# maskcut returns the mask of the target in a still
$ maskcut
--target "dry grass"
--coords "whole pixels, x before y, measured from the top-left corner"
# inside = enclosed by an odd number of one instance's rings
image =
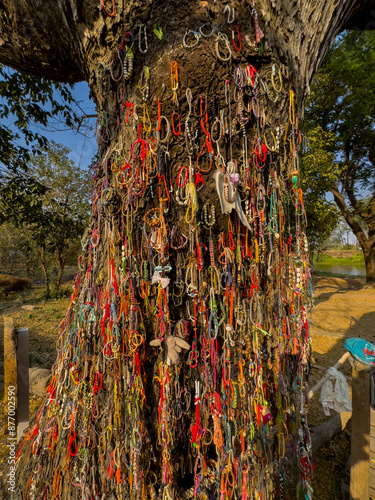
[[[0,314],[12,317],[14,321],[15,328],[21,328],[25,327],[29,328],[29,357],[30,367],[37,366],[50,369],[54,362],[56,357],[56,343],[59,333],[59,325],[64,317],[68,307],[69,302],[69,298],[67,297],[46,301],[44,298],[44,287],[37,287],[30,290],[10,293],[7,299],[0,300]],[[3,359],[3,336],[1,332],[0,351],[0,466],[7,460],[8,452],[6,446],[4,430],[4,408],[3,404],[4,392]],[[32,419],[41,403],[41,399],[33,396],[30,399],[30,419]],[[36,307],[31,311],[23,310],[22,305],[32,305]],[[3,322],[0,318],[1,326]]]

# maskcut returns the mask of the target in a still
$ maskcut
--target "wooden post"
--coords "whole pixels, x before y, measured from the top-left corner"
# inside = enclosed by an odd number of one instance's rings
[[[370,474],[369,483],[370,481],[369,488],[369,499],[375,499],[375,409],[371,407],[370,416],[371,429],[370,446]]]
[[[14,328],[13,318],[8,317],[4,317],[4,417],[4,430],[6,435],[10,434],[8,424],[15,424],[17,431],[17,439],[21,438],[24,431],[29,426],[29,359],[28,344],[29,332],[28,328],[16,330]],[[8,420],[8,416],[13,418],[13,414],[16,421]],[[11,399],[7,397],[12,394]]]
[[[17,404],[18,408],[17,415],[18,422],[17,433],[18,440],[22,437],[23,433],[29,424],[29,329],[26,328],[16,330],[17,340]]]
[[[352,404],[353,408],[352,419],[351,458],[350,485],[350,500],[369,500],[370,452],[370,385],[371,371],[367,366],[359,367],[357,363],[352,373]]]
[[[13,388],[14,393],[17,394],[17,359],[15,330],[14,328],[13,319],[8,317],[4,317],[4,431],[8,436],[8,415],[10,415],[9,410],[12,405],[11,403],[8,404],[8,389]],[[17,397],[15,399],[15,418],[17,419]],[[17,426],[17,421],[15,423]]]

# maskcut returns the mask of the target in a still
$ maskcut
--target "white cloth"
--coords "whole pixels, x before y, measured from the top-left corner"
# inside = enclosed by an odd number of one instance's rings
[[[152,277],[152,283],[154,284],[160,282],[162,286],[163,290],[164,289],[169,285],[170,279],[165,277],[163,278],[160,273],[159,273],[155,271]]]
[[[323,384],[320,397],[321,403],[338,412],[352,411],[352,405],[348,385],[345,376],[335,368],[331,367],[327,372],[332,376]],[[333,389],[332,379],[336,380]]]

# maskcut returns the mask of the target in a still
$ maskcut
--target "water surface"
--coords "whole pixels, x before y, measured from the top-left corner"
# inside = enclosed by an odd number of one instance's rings
[[[338,264],[318,263],[316,267],[317,271],[319,271],[337,274],[344,275],[355,276],[364,275],[366,274],[365,265],[361,263],[355,264],[356,265],[350,264]]]

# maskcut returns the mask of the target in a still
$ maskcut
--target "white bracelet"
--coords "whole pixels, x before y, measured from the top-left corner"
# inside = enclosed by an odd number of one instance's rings
[[[232,53],[230,47],[229,40],[226,34],[219,32],[216,39],[215,44],[215,48],[218,59],[225,62],[225,61],[229,61],[232,57]],[[222,57],[219,51],[219,41],[224,42],[228,50],[228,55],[226,58]]]
[[[148,48],[147,33],[146,29],[146,25],[141,24],[139,28],[139,32],[138,47],[140,52],[144,54],[147,53]],[[144,44],[145,48],[143,49],[142,50],[141,43],[142,33],[142,29],[143,27],[144,40]]]
[[[217,29],[216,27],[212,25],[211,28],[211,32],[208,34],[204,34],[203,32],[203,28],[208,24],[206,23],[199,27],[199,31],[200,35],[206,38],[207,38],[211,37],[216,30]]]
[[[160,143],[165,143],[169,139],[170,135],[171,128],[168,119],[164,116],[160,116],[160,120],[159,125],[160,130],[157,131],[157,138]],[[160,135],[162,119],[163,120],[165,120],[167,127],[167,131],[166,136],[162,139],[160,138],[161,134]]]
[[[229,5],[227,5],[224,10],[224,15],[227,11],[228,12],[227,23],[230,24],[234,22],[235,18],[235,10],[233,6],[231,11],[231,9]],[[232,13],[232,18],[231,16]]]

